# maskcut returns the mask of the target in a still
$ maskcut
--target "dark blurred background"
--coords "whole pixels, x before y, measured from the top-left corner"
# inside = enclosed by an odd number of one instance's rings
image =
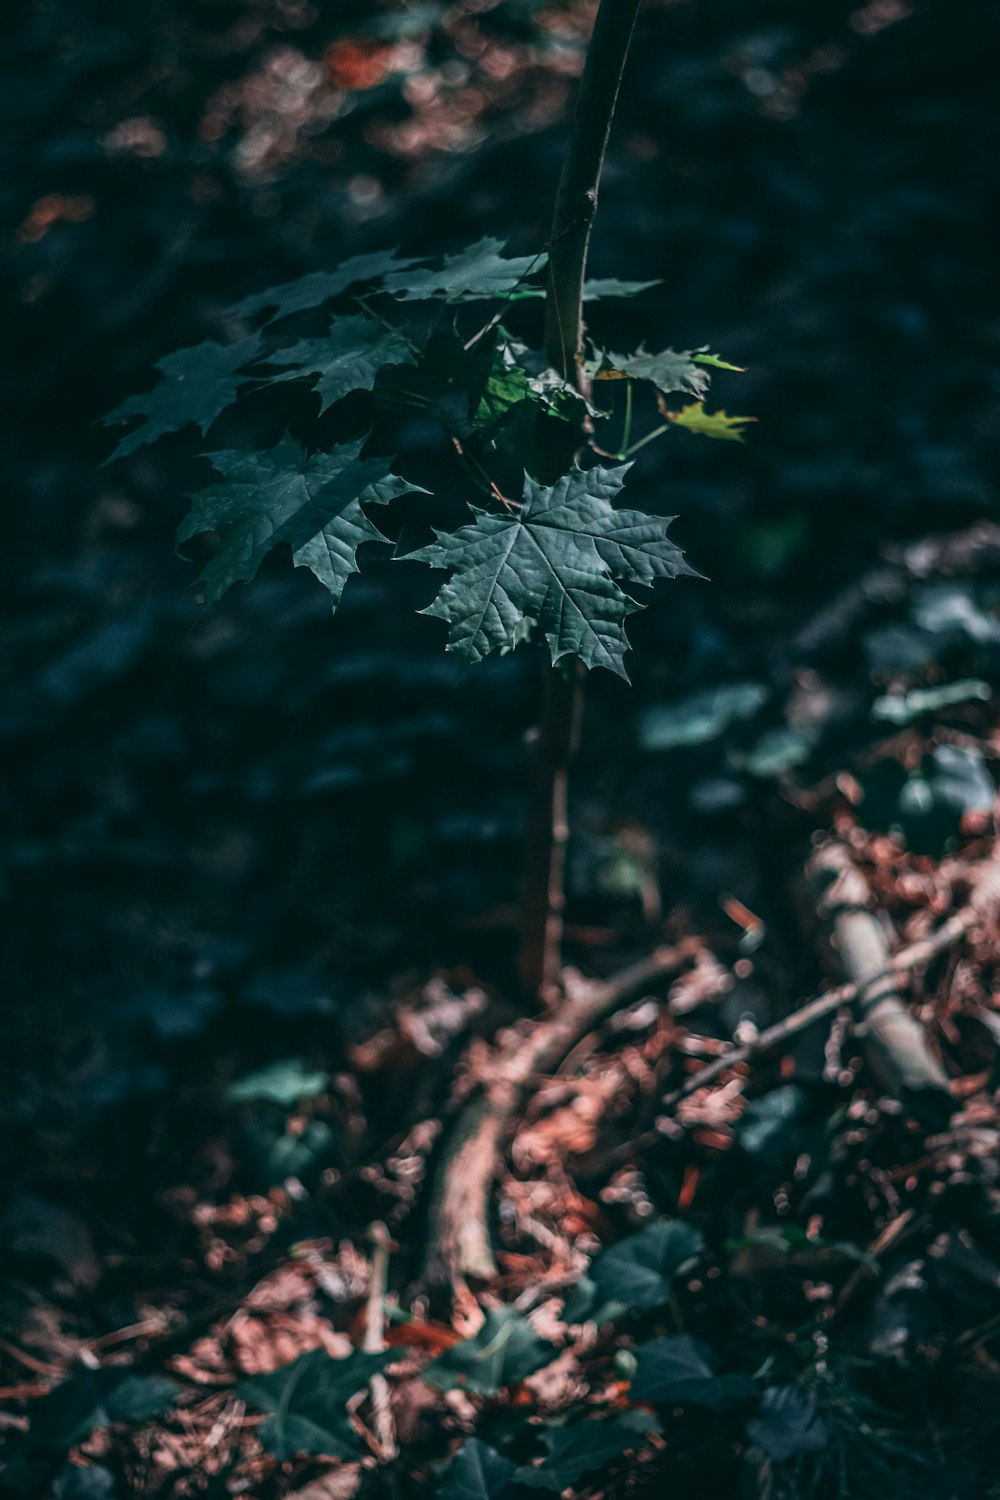
[[[225,308],[243,294],[387,243],[448,250],[490,233],[521,253],[543,245],[592,6],[519,0],[360,4],[281,0],[8,0],[2,11],[3,477],[8,496],[2,553],[4,802],[5,1148],[16,1171],[59,1177],[64,1150],[106,1112],[137,1105],[143,1128],[114,1150],[184,1155],[184,1135],[157,1136],[152,1102],[197,1088],[199,1075],[311,1039],[365,1031],[387,999],[439,967],[502,984],[508,963],[536,660],[525,650],[457,680],[436,621],[415,619],[435,580],[399,566],[355,580],[335,621],[321,589],[276,559],[255,583],[203,612],[171,540],[203,445],[193,429],[102,469],[113,442],[96,420],[148,380],[150,362],[178,345],[238,333]],[[997,646],[996,601],[970,589],[889,607],[826,653],[797,644],[815,612],[874,564],[887,544],[966,527],[991,511],[1000,373],[996,81],[1000,8],[970,1],[681,0],[644,11],[615,126],[593,247],[593,274],[663,280],[638,300],[604,304],[592,332],[614,348],[710,345],[748,373],[717,376],[713,403],[758,418],[744,447],[675,433],[638,456],[632,501],[680,516],[673,533],[711,582],[671,586],[633,626],[632,689],[594,673],[580,765],[570,911],[574,959],[592,970],[643,944],[664,910],[719,924],[719,893],[730,892],[771,924],[790,996],[801,978],[790,928],[782,958],[779,878],[809,839],[810,819],[776,792],[776,778],[822,779],[876,735],[869,711],[885,680],[918,680],[951,652],[957,673],[988,675]],[[462,485],[444,442],[417,422],[406,434],[411,474],[444,494]],[[948,809],[988,805],[991,782],[978,751]]]

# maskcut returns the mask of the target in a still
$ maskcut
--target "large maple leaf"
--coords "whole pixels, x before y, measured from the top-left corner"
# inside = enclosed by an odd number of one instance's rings
[[[451,533],[436,532],[437,540],[410,557],[454,571],[426,612],[450,624],[449,649],[472,665],[494,650],[514,648],[536,622],[548,642],[553,662],[576,655],[587,667],[602,666],[626,678],[623,656],[629,648],[624,625],[629,614],[643,607],[624,587],[682,575],[698,576],[666,534],[671,518],[612,508],[611,502],[621,490],[629,464],[613,469],[573,469],[553,486],[545,488],[526,474],[523,503],[518,510],[500,514],[476,511],[475,521]]]
[[[248,295],[228,309],[234,316],[250,318],[267,309],[269,313],[264,322],[269,323],[298,312],[312,308],[332,299],[351,287],[378,280],[388,272],[401,273],[419,262],[411,258],[397,259],[395,249],[354,256],[330,271],[315,271],[285,283]]]
[[[272,449],[261,452],[226,451],[209,455],[213,467],[224,476],[222,483],[210,486],[193,497],[193,508],[178,530],[178,543],[205,532],[218,532],[221,546],[201,575],[209,602],[219,598],[234,582],[251,580],[264,557],[279,544],[289,545],[295,565],[308,567],[330,592],[334,610],[339,604],[346,581],[357,569],[356,548],[365,541],[386,541],[364,511],[365,504],[382,504],[419,488],[391,473],[386,458],[361,459],[361,441],[309,455],[287,435]]]
[[[380,369],[387,365],[414,364],[411,347],[403,335],[365,315],[336,318],[325,338],[305,340],[269,355],[268,363],[298,367],[271,378],[278,383],[313,374],[320,375],[315,388],[321,399],[321,412],[352,391],[371,388]]]
[[[529,275],[541,271],[548,262],[544,252],[533,256],[505,258],[501,255],[503,241],[486,237],[461,251],[445,256],[440,269],[394,272],[384,278],[384,290],[405,301],[442,297],[449,302],[480,300],[514,295],[536,297],[545,294],[541,287],[523,287],[519,284]]]
[[[130,397],[116,409],[101,419],[104,425],[117,425],[135,417],[143,418],[142,424],[123,437],[108,462],[124,458],[142,446],[192,423],[204,434],[224,409],[236,400],[239,386],[254,377],[239,373],[261,356],[259,333],[232,344],[224,345],[212,340],[177,350],[156,364],[163,378],[148,392]]]

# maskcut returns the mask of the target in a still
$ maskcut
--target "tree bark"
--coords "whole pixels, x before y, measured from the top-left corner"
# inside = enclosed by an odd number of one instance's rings
[[[545,317],[545,349],[552,366],[586,396],[590,388],[583,366],[583,291],[590,239],[605,153],[639,0],[601,0],[588,50],[555,207],[550,239]],[[525,992],[551,1005],[560,994],[567,815],[568,768],[574,752],[582,706],[582,669],[576,663],[543,667],[542,712],[535,746],[526,841],[518,977]],[[585,436],[585,430],[548,420],[552,478],[569,469]]]

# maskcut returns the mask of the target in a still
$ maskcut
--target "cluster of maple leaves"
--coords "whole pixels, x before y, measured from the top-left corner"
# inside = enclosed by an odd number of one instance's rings
[[[255,331],[228,345],[211,340],[173,353],[158,363],[161,379],[148,393],[132,396],[104,420],[113,426],[138,418],[111,455],[120,458],[193,422],[203,434],[246,391],[293,381],[308,382],[320,401],[320,414],[360,390],[384,406],[414,407],[436,417],[458,446],[473,434],[490,449],[521,450],[526,420],[582,423],[608,419],[573,384],[504,328],[499,317],[509,304],[543,296],[546,255],[505,257],[499,240],[486,238],[431,265],[387,251],[356,256],[330,272],[316,272],[243,299],[230,310],[238,322],[260,321]],[[736,369],[705,350],[652,353],[643,349],[627,355],[596,351],[586,370],[593,381],[647,382],[655,389],[664,424],[628,448],[632,400],[615,468],[575,466],[552,486],[541,484],[525,467],[522,499],[506,498],[483,470],[485,505],[470,505],[472,520],[406,556],[451,573],[427,612],[449,624],[448,648],[466,665],[517,645],[537,629],[545,637],[554,663],[570,656],[625,677],[626,619],[644,604],[633,591],[659,579],[696,574],[667,534],[671,518],[615,508],[634,449],[675,425],[716,438],[738,440],[748,418],[704,411],[710,368]],[[388,459],[364,454],[365,438],[310,452],[287,434],[272,449],[209,453],[220,481],[199,492],[179,532],[179,541],[215,532],[219,547],[200,577],[210,602],[236,582],[251,580],[267,553],[282,544],[325,585],[336,609],[363,542],[388,542],[369,512],[420,488],[391,472]],[[273,325],[347,295],[356,310],[334,316],[326,334],[283,344]],[[445,306],[419,344],[395,320],[399,304],[436,301]],[[456,326],[459,304],[498,302],[501,309],[467,339]],[[634,295],[652,284],[605,279],[587,282],[584,300]],[[676,392],[697,398],[675,412],[663,400]]]

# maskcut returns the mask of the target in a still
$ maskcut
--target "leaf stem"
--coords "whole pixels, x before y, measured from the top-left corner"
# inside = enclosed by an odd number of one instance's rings
[[[626,385],[625,412],[622,439],[618,456],[622,458],[626,457],[628,453],[632,427],[633,411],[633,381],[628,379]]]
[[[646,445],[662,435],[672,430],[672,424],[667,423],[660,426],[647,434],[629,447],[627,447],[621,457],[628,457],[638,451]]]
[[[368,316],[378,322],[388,331],[403,338],[412,353],[419,355],[421,351],[419,346],[412,341],[403,329],[389,321],[377,310],[371,306],[367,297],[355,293],[354,300]]]

